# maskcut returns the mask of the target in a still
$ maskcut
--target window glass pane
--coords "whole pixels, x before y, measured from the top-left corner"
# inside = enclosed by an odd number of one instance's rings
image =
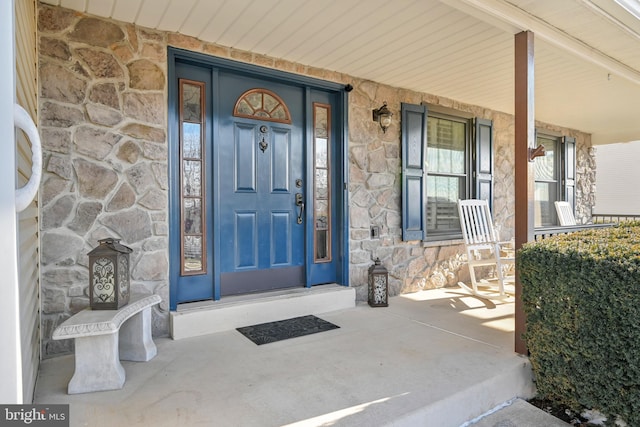
[[[329,216],[328,207],[328,201],[324,200],[318,200],[315,205],[316,223],[316,229],[328,229],[328,214]]]
[[[467,153],[468,141],[467,122],[440,117],[428,117],[427,126],[428,137],[427,148],[427,236],[456,234],[460,232],[460,227],[457,206],[458,199],[466,199],[468,170]]]
[[[427,166],[429,171],[438,171],[438,153],[437,146],[438,148],[437,131],[437,119],[435,118],[429,117],[427,121]]]
[[[201,213],[201,199],[184,199],[184,232],[187,234],[202,234],[201,220],[202,216]]]
[[[427,151],[427,158],[428,170],[432,172],[461,174],[465,173],[466,129],[465,123],[434,117],[429,117],[427,125],[428,138]]]
[[[535,182],[535,203],[534,207],[535,211],[534,222],[534,226],[538,227],[551,226],[556,225],[556,215],[554,202],[557,200],[557,183]]]
[[[318,230],[315,235],[317,244],[316,245],[316,252],[315,256],[316,260],[324,260],[328,259],[328,248],[327,229],[323,230]]]
[[[554,202],[561,199],[560,188],[561,179],[560,159],[560,144],[558,138],[543,135],[537,137],[537,144],[545,146],[545,156],[537,157],[534,161],[535,184],[534,191],[534,227],[545,227],[557,225],[557,217]]]
[[[262,93],[260,92],[256,92],[254,93],[248,94],[245,99],[246,99],[254,110],[257,110],[262,109]]]
[[[183,161],[183,196],[201,196],[201,162],[197,161]]]
[[[183,271],[188,272],[195,272],[203,270],[203,260],[202,237],[198,236],[185,236],[184,239],[183,255],[184,253],[183,264]]]
[[[316,148],[315,159],[316,165],[317,167],[326,168],[328,164],[327,139],[323,138],[316,138],[315,143],[315,150]]]
[[[430,172],[451,173],[465,173],[465,167],[466,129],[466,124],[450,120],[433,117],[429,117],[427,124],[428,141],[427,148],[427,167]]]
[[[328,134],[328,125],[327,108],[316,108],[315,113],[315,134],[316,138],[327,138]]]
[[[327,105],[314,103],[314,139],[315,143],[314,156],[314,225],[315,229],[314,236],[314,253],[316,262],[326,262],[331,261],[331,204],[330,173],[331,161],[329,157],[329,149],[331,141],[329,117],[330,117],[330,107]]]
[[[329,241],[328,237],[329,225],[329,220],[328,201],[316,201],[315,210],[315,257],[316,261],[321,260],[329,260]]]
[[[183,158],[194,158],[198,159],[201,158],[201,125],[194,123],[183,122],[183,138],[182,142]]]
[[[286,113],[283,106],[279,105],[278,107],[274,109],[271,113],[271,117],[275,119],[284,120],[287,118]]]
[[[465,177],[428,176],[427,183],[427,230],[434,232],[451,232],[460,231],[459,217],[457,207],[457,200],[464,198]]]
[[[243,99],[238,102],[237,109],[236,108],[237,113],[245,115],[251,115],[253,114],[253,110],[249,104],[245,99]]]
[[[538,144],[544,145],[545,149],[545,156],[538,157],[534,160],[535,178],[537,180],[558,180],[557,159],[557,143],[555,139],[541,138],[537,139]]]
[[[325,169],[316,169],[316,183],[315,181],[316,188],[316,199],[327,199],[328,193],[328,171]]]
[[[198,85],[183,83],[182,88],[183,112],[182,110],[183,120],[197,122],[201,122],[201,87]]]
[[[277,99],[276,99],[271,95],[265,92],[264,97],[264,106],[263,108],[267,111],[272,111],[279,103]]]

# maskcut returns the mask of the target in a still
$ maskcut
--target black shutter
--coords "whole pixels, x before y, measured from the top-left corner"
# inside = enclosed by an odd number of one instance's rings
[[[575,190],[576,176],[576,142],[575,138],[569,137],[563,137],[563,175],[562,179],[563,185],[564,200],[569,202],[575,214],[576,200]]]
[[[402,237],[404,241],[415,240],[424,240],[426,235],[426,210],[425,161],[427,138],[426,126],[427,112],[426,106],[401,103],[402,165]]]
[[[487,201],[492,212],[493,194],[493,175],[494,169],[493,140],[492,121],[480,118],[475,118],[475,124],[474,165],[474,198]]]

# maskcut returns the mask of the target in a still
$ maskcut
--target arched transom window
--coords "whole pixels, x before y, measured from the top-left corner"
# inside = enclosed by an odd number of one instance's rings
[[[266,89],[256,88],[247,91],[239,97],[235,105],[233,115],[237,117],[242,117],[291,124],[291,119],[289,111],[283,100],[276,94]]]

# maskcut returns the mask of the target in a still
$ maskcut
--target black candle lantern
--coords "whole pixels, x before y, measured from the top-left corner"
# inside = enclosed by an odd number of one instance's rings
[[[379,258],[376,258],[373,265],[369,268],[368,282],[368,302],[371,307],[388,307],[388,272],[386,268],[382,266]]]
[[[132,249],[119,243],[119,239],[108,238],[99,240],[99,246],[88,253],[89,259],[90,283],[90,307],[94,310],[112,310],[119,309],[128,303],[130,294],[129,265],[129,255]]]

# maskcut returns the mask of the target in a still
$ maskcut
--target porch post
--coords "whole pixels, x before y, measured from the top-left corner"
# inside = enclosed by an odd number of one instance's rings
[[[14,114],[15,90],[14,15],[14,0],[0,1],[0,55],[3,59],[0,64],[0,132],[3,142],[0,158],[0,224],[1,222],[0,245],[4,251],[0,260],[0,269],[3,273],[0,283],[0,341],[2,345],[0,352],[0,404],[23,404],[21,352],[21,342],[19,320],[19,309],[17,239],[17,217],[15,209],[15,177],[16,173],[15,154],[15,132],[13,120]]]
[[[535,142],[534,78],[534,34],[529,31],[524,31],[515,35],[515,246],[516,250],[520,249],[524,243],[533,240],[534,220],[534,183],[531,177],[533,170],[533,165],[529,160],[529,148],[533,146]],[[522,335],[526,329],[526,319],[521,298],[522,294],[522,285],[516,268],[515,283],[515,351],[521,354],[527,354],[527,347]]]

